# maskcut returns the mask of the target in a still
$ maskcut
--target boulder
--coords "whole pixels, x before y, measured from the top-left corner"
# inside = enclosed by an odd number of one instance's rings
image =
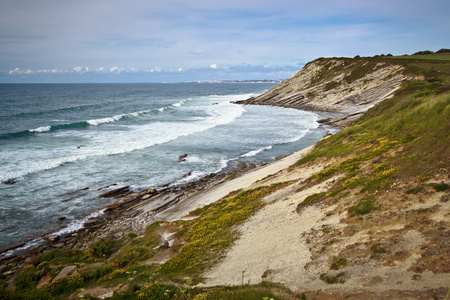
[[[239,170],[243,170],[247,168],[247,166],[245,162],[239,161],[238,161],[236,165],[236,168]]]
[[[179,156],[178,161],[181,162],[185,161],[185,158],[189,155],[185,154],[183,154]]]
[[[67,266],[63,268],[60,272],[53,280],[53,281],[57,281],[56,280],[65,276],[69,274],[74,270],[75,270],[76,266],[74,265],[70,266]]]

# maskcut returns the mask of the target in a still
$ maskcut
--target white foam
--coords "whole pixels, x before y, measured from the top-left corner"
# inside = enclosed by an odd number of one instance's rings
[[[150,110],[145,110],[143,111],[136,112],[130,113],[117,115],[110,117],[108,117],[97,119],[88,120],[87,123],[90,125],[95,126],[106,123],[109,123],[121,120],[122,118],[131,117],[137,117],[142,114],[144,114],[150,112]]]
[[[253,93],[249,93],[247,94],[241,94],[221,95],[211,95],[207,96],[207,99],[213,101],[225,101],[232,102],[241,100],[245,100],[254,96],[256,95]]]
[[[298,141],[304,137],[310,130],[308,128],[307,130],[303,130],[301,134],[288,140],[285,142],[283,143],[292,143]]]
[[[62,235],[77,231],[78,230],[84,227],[84,223],[90,219],[93,218],[98,218],[98,217],[103,215],[105,210],[106,209],[101,209],[103,210],[96,211],[81,219],[73,220],[70,224],[63,228],[50,234],[51,235]]]
[[[35,129],[29,130],[29,132],[38,132],[36,133],[46,132],[51,130],[51,126],[42,126],[44,127],[40,127]]]
[[[96,218],[104,214],[105,209],[101,209],[103,210],[96,211],[81,219],[74,220],[67,226],[59,230],[52,233],[48,234],[48,236],[57,235],[62,235],[71,233],[76,231],[84,227],[84,223],[88,220],[92,218]],[[7,251],[1,254],[1,258],[7,257],[13,255],[19,251],[26,250],[35,245],[42,242],[42,238],[37,238],[28,242],[21,247]]]
[[[172,104],[173,107],[181,107],[186,101],[187,100],[182,100],[182,101]]]
[[[193,171],[190,175],[183,178],[174,182],[169,186],[175,186],[182,185],[189,182],[197,180],[207,175],[207,173],[205,172],[197,171]]]
[[[191,135],[200,132],[222,125],[234,122],[245,110],[243,107],[229,103],[222,103],[220,105],[208,106],[206,108],[208,116],[199,121],[189,123],[181,122],[154,122],[143,125],[130,125],[122,128],[122,130],[101,132],[100,134],[96,131],[90,131],[76,132],[88,142],[80,148],[69,147],[51,152],[31,152],[27,149],[19,153],[15,153],[11,160],[5,159],[4,162],[16,162],[5,164],[5,172],[0,173],[0,181],[5,181],[12,178],[16,178],[31,174],[56,168],[64,164],[86,159],[90,157],[116,155],[143,149],[159,144],[167,143],[180,137]],[[95,125],[109,121],[109,118],[95,120]],[[75,136],[75,132],[71,132],[71,136]],[[19,162],[17,157],[20,157]]]
[[[272,148],[271,144],[270,146],[263,147],[255,150],[253,150],[243,155],[240,156],[242,157],[249,157],[254,156],[266,150],[268,150],[272,149]]]
[[[114,122],[119,120],[123,117],[121,116],[115,116],[113,117],[109,117],[98,119],[88,120],[87,122],[88,124],[93,126],[97,126],[101,124]]]

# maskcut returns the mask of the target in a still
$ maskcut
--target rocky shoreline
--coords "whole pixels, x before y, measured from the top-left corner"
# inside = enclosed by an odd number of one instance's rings
[[[112,189],[100,194],[99,197],[116,199],[116,201],[98,210],[98,216],[90,218],[84,222],[83,227],[78,230],[68,233],[57,235],[55,230],[41,236],[42,240],[31,246],[27,247],[27,241],[16,244],[2,250],[0,261],[0,275],[9,275],[26,265],[34,263],[40,254],[53,249],[69,248],[74,249],[87,249],[91,245],[103,238],[117,240],[131,232],[137,233],[145,231],[145,227],[154,222],[163,220],[155,215],[164,211],[183,200],[199,192],[221,183],[238,177],[253,169],[265,166],[265,161],[257,164],[238,160],[234,166],[217,173],[213,173],[181,185],[175,185],[175,182],[170,182],[155,189],[151,188],[136,192],[131,191],[129,186]],[[151,206],[150,210],[144,212],[140,207]],[[286,156],[280,156],[275,159],[280,160]],[[8,251],[12,254],[5,255]],[[191,175],[187,173],[184,177]]]

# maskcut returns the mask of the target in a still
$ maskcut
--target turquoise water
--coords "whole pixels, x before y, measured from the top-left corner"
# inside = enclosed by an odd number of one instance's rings
[[[243,106],[231,103],[262,93],[274,84],[248,83],[223,83],[217,84],[179,83],[175,84],[76,84],[0,85],[0,243],[1,250],[15,243],[32,239],[52,230],[73,230],[82,224],[83,218],[109,203],[111,199],[98,199],[99,189],[116,183],[115,187],[129,185],[135,190],[154,188],[167,183],[182,184],[233,165],[238,160],[253,162],[272,162],[277,155],[287,155],[313,144],[325,134],[326,130],[319,127],[317,121],[321,116],[315,113],[268,106]],[[185,162],[178,162],[178,156],[184,153],[188,154]]]

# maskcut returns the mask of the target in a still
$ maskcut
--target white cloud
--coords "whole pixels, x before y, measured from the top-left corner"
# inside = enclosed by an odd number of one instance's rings
[[[179,72],[183,71],[183,68],[179,68],[178,71]]]
[[[210,68],[215,69],[217,69],[218,68],[217,64],[212,64],[211,63]]]
[[[83,74],[90,71],[88,67],[84,67],[78,66],[76,67],[74,67],[73,70],[74,71],[77,73]]]
[[[14,70],[10,70],[9,73],[9,75],[16,74],[21,74],[24,72],[19,68],[15,68]]]
[[[110,69],[110,73],[119,74],[123,71],[123,68],[120,68],[116,66],[115,66]]]

